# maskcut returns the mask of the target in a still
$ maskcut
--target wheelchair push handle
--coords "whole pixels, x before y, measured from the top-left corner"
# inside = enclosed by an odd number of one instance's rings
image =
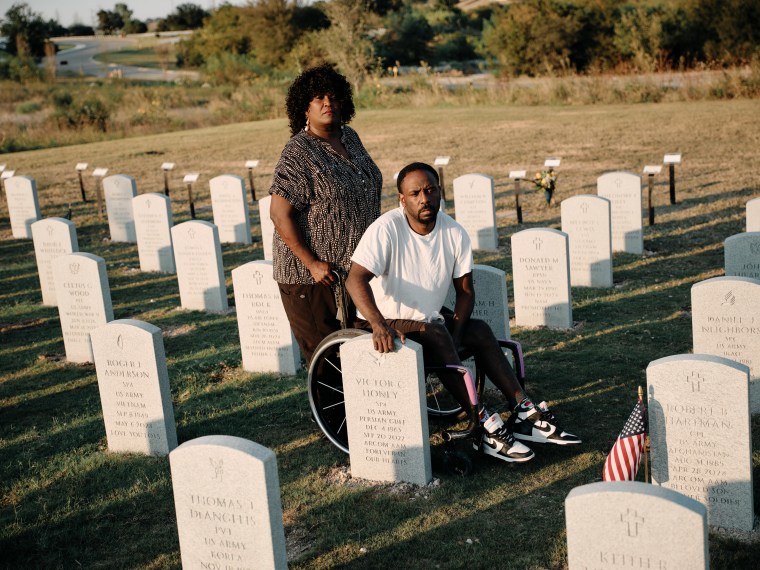
[[[348,294],[345,285],[345,280],[346,278],[343,271],[338,269],[332,268],[331,272],[336,278],[334,291],[338,310],[338,315],[341,325],[341,329],[347,329],[349,326],[349,316],[348,312],[349,303]]]

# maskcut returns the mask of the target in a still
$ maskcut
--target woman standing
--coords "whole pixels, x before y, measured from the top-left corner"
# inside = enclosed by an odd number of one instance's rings
[[[316,347],[325,336],[340,328],[335,297],[331,286],[335,280],[332,269],[348,273],[351,256],[366,228],[379,216],[382,179],[380,171],[365,149],[355,131],[346,125],[356,115],[350,83],[329,65],[323,65],[305,71],[295,79],[287,94],[286,105],[292,136],[285,146],[274,172],[270,215],[275,227],[273,250],[274,279],[278,282],[283,304],[295,337],[308,364]]]

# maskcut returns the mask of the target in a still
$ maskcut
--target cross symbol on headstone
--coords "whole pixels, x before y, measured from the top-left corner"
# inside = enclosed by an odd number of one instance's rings
[[[622,180],[620,178],[616,178],[614,184],[619,190],[622,184]]]
[[[49,236],[52,236],[54,229],[52,225],[48,225],[46,229]]]
[[[687,376],[686,380],[691,383],[692,392],[701,392],[701,383],[705,380],[699,373],[693,372]]]
[[[254,280],[255,280],[257,285],[261,285],[262,280],[263,276],[261,272],[257,270],[253,275]]]
[[[124,346],[123,337],[122,335],[118,335],[116,342],[116,344],[118,348],[123,350]]]
[[[208,458],[214,470],[214,479],[219,479],[219,481],[223,481],[224,466],[223,459],[219,459],[215,461],[213,458]]]
[[[620,514],[620,521],[626,523],[628,528],[627,529],[629,537],[638,537],[638,530],[639,524],[644,524],[644,518],[639,516],[636,510],[629,509],[628,508],[625,514]]]
[[[194,239],[195,235],[195,230],[191,228],[188,231],[188,235],[190,239]]]
[[[152,203],[150,199],[146,199],[148,200],[145,200],[145,204],[148,209],[150,209]]]
[[[537,251],[540,251],[543,241],[540,237],[538,237],[533,240],[533,243]]]
[[[582,203],[580,207],[584,215],[587,214],[589,207],[590,206],[586,203]]]

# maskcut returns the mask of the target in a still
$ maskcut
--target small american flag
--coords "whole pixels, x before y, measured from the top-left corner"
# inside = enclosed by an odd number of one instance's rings
[[[634,481],[637,473],[644,447],[644,442],[647,429],[647,408],[640,397],[618,438],[612,448],[605,462],[603,472],[603,481]]]

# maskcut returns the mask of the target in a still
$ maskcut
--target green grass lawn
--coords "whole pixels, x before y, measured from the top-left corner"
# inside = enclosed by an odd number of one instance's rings
[[[150,47],[134,48],[125,48],[115,51],[101,53],[96,55],[95,59],[107,64],[111,64],[151,68],[167,70],[177,70],[173,49],[167,47],[155,46]]]
[[[744,230],[744,203],[760,194],[760,178],[754,165],[760,145],[760,105],[756,100],[643,105],[444,108],[361,112],[353,124],[385,175],[384,211],[398,204],[391,175],[408,162],[452,155],[446,174],[450,202],[452,178],[474,171],[495,176],[500,251],[476,254],[476,261],[506,270],[512,293],[510,235],[526,227],[560,227],[560,207],[545,208],[540,194],[529,189],[522,197],[524,225],[517,226],[508,170],[539,168],[546,156],[562,156],[556,199],[596,192],[596,177],[614,169],[640,173],[643,165],[658,163],[665,152],[683,152],[683,164],[676,168],[678,204],[669,205],[667,175],[656,178],[657,225],[645,228],[645,255],[616,254],[613,289],[573,289],[574,328],[568,332],[511,327],[527,354],[528,389],[535,399],[547,399],[568,430],[583,436],[584,444],[573,449],[536,447],[537,459],[523,466],[509,466],[487,457],[475,457],[476,474],[464,479],[435,470],[440,486],[418,489],[348,484],[339,477],[349,458],[329,445],[310,420],[304,375],[281,377],[242,372],[235,316],[180,311],[176,276],[140,273],[136,245],[110,243],[106,224],[96,219],[94,203],[81,202],[74,165],[82,161],[136,177],[139,193],[163,191],[162,162],[176,162],[171,184],[175,224],[190,218],[181,179],[184,172],[200,172],[196,206],[199,219],[212,220],[207,179],[226,172],[245,176],[244,160],[258,158],[257,195],[263,195],[288,132],[284,119],[3,155],[7,167],[36,178],[43,216],[63,215],[71,204],[81,251],[105,257],[116,318],[142,319],[163,329],[179,442],[214,434],[246,437],[276,451],[291,568],[566,568],[564,499],[573,487],[600,480],[603,460],[631,411],[650,360],[691,351],[690,288],[696,282],[723,274],[723,239]],[[180,561],[168,459],[108,454],[94,366],[66,364],[57,309],[41,306],[32,241],[12,240],[5,202],[0,203],[0,427],[0,566],[8,568],[180,568]],[[733,537],[712,530],[710,540],[712,569],[754,568],[760,553],[759,535]],[[231,269],[263,256],[256,207],[252,208],[254,246],[223,245],[224,269],[232,305]],[[756,512],[760,501],[760,421],[752,425]],[[439,449],[441,425],[431,424],[434,455]],[[93,178],[86,176],[87,190],[94,200]]]

